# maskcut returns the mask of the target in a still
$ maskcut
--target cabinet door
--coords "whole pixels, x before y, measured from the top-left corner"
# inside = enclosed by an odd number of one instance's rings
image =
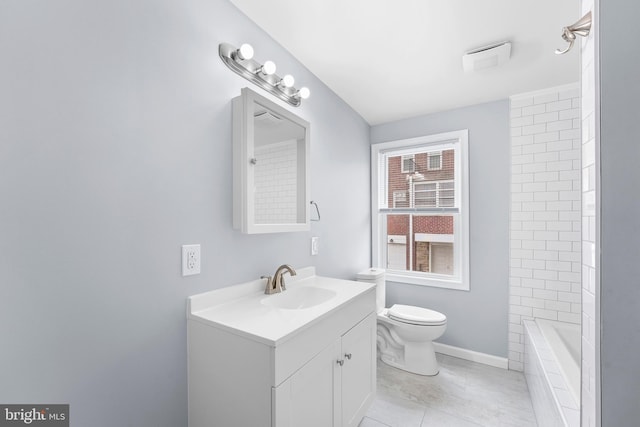
[[[310,231],[310,124],[292,112],[253,91],[248,88],[243,88],[240,97],[233,99],[233,227],[247,234],[303,231]]]
[[[340,367],[337,363],[340,355],[340,341],[338,340],[318,354],[273,391],[273,427],[340,427],[340,386],[339,381]]]
[[[357,427],[375,397],[376,387],[376,314],[372,313],[345,334],[342,338],[342,358],[345,362],[341,368],[342,422],[342,427]]]

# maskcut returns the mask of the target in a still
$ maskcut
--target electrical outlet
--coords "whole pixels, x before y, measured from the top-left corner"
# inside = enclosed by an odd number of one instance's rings
[[[200,274],[201,268],[201,249],[199,244],[194,244],[190,245],[182,245],[182,275],[185,276]]]
[[[315,236],[311,238],[311,255],[318,255],[319,251],[319,237]]]

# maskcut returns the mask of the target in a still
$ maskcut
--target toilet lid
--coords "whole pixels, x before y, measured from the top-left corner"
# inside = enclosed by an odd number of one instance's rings
[[[400,322],[418,325],[441,325],[446,323],[446,316],[443,314],[433,310],[419,307],[395,304],[388,311],[389,318]]]

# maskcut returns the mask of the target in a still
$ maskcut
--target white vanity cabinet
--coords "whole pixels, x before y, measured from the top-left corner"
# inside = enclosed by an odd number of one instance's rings
[[[375,345],[375,316],[373,312],[332,344],[315,356],[290,377],[278,386],[273,388],[273,426],[282,427],[357,427],[375,395],[375,366],[376,362]]]
[[[367,284],[342,280],[313,277],[301,282],[334,290],[337,294],[335,306],[330,302],[305,310],[277,310],[264,305],[265,295],[261,292],[253,297],[258,303],[232,300],[210,309],[192,299],[188,317],[188,357],[189,427],[357,427],[375,396],[376,382],[376,337],[375,288]],[[288,289],[295,288],[295,283],[287,284]]]

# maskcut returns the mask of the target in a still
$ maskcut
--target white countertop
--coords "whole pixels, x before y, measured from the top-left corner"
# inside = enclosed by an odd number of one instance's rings
[[[287,291],[298,287],[311,286],[336,291],[336,296],[327,301],[309,308],[299,309],[283,309],[263,304],[263,299],[275,297],[279,294],[264,295],[265,279],[219,289],[188,297],[187,318],[198,321],[271,346],[276,346],[287,340],[358,296],[370,292],[375,292],[375,284],[316,276],[314,266],[298,269],[296,277],[287,275],[285,279]]]

